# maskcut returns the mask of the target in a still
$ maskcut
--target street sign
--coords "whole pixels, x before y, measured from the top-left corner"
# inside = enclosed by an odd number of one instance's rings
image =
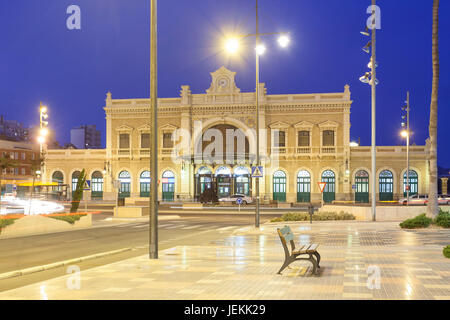
[[[252,166],[252,177],[255,178],[263,178],[263,166]]]
[[[236,203],[239,205],[241,205],[243,202],[242,198],[237,198]]]
[[[321,193],[323,193],[324,189],[326,185],[326,182],[318,182],[319,188]]]
[[[90,188],[91,183],[91,180],[85,180],[85,185],[84,183],[83,190],[86,191],[90,191],[91,187]]]

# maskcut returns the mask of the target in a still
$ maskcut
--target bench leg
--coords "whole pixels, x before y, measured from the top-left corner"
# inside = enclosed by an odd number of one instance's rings
[[[314,259],[312,255],[310,253],[308,261],[309,260],[313,265],[313,274],[318,274],[317,270],[318,262]]]
[[[317,260],[317,267],[320,268],[320,263],[321,257],[319,253],[317,252],[312,253],[316,256]]]
[[[286,267],[288,267],[290,263],[292,263],[293,260],[289,259],[286,259],[282,266],[278,272],[278,274],[282,274],[281,273]]]

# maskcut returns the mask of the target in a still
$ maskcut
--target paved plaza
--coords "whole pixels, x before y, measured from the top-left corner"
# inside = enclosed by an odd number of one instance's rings
[[[450,299],[450,259],[444,258],[442,248],[450,243],[450,230],[430,229],[415,231],[401,230],[396,222],[337,222],[292,223],[264,224],[259,232],[249,227],[237,230],[233,235],[224,235],[223,239],[199,244],[195,246],[178,246],[160,252],[158,260],[149,260],[147,255],[83,271],[79,275],[80,285],[77,289],[77,274],[72,274],[1,293],[0,299],[155,299],[159,300],[186,299],[230,300],[263,299],[273,300],[302,299]],[[297,261],[281,275],[276,274],[284,259],[283,249],[275,229],[285,225],[291,226],[298,244],[318,243],[321,256],[321,267],[318,275],[312,275],[310,262]]]

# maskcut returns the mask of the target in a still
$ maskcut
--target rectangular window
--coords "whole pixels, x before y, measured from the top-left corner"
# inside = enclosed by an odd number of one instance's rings
[[[35,155],[36,154],[32,153],[32,160],[35,160]]]
[[[310,132],[308,131],[299,131],[298,134],[298,146],[301,147],[309,147],[310,145]]]
[[[26,158],[26,154],[24,153],[21,154],[22,160],[25,160]]]
[[[129,134],[120,134],[119,137],[119,149],[129,149],[130,147],[130,143]]]
[[[17,160],[19,159],[19,154],[20,153],[16,152],[14,154],[14,159]]]
[[[26,175],[26,172],[25,168],[21,168],[21,173],[22,175]]]
[[[150,148],[150,134],[148,133],[145,133],[141,134],[141,148]]]
[[[14,168],[14,174],[17,175],[19,174],[19,168]]]
[[[170,132],[167,132],[163,133],[163,148],[173,148],[172,133]]]
[[[327,130],[323,131],[323,141],[322,145],[325,146],[334,146],[334,131],[330,130]]]
[[[281,147],[281,148],[286,146],[285,142],[285,131],[279,131],[277,130],[273,133],[275,133],[275,135],[278,133],[278,137],[274,135],[274,147]]]

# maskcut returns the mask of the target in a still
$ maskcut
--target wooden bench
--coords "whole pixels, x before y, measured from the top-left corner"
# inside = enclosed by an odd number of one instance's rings
[[[310,261],[313,265],[313,274],[317,274],[320,267],[319,263],[321,258],[319,253],[317,252],[318,244],[314,244],[302,245],[296,249],[294,241],[294,236],[290,227],[286,226],[283,228],[277,228],[277,231],[283,246],[285,253],[285,260],[282,266],[278,272],[278,274],[282,274],[280,273],[293,262],[299,260],[305,260]],[[308,258],[298,258],[303,255],[308,255]],[[287,242],[290,242],[291,250],[289,250]]]

